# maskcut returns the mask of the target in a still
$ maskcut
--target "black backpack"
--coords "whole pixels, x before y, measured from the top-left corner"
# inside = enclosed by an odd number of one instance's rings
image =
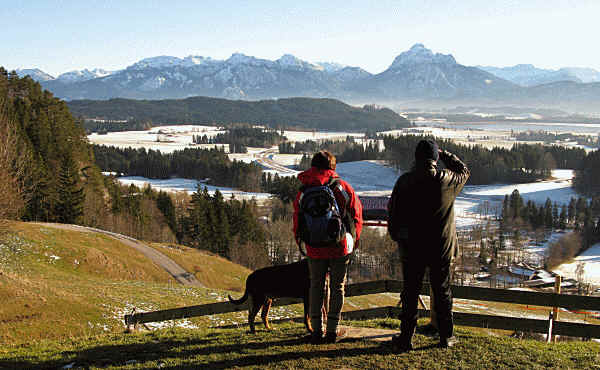
[[[346,232],[350,230],[353,226],[348,225],[346,208],[348,205],[349,197],[347,193],[339,183],[337,178],[330,178],[325,185],[315,186],[304,186],[300,189],[302,193],[299,200],[299,239],[312,247],[329,247],[339,245],[340,241],[344,239]],[[345,203],[341,209],[334,194],[334,189],[338,190],[344,198]]]

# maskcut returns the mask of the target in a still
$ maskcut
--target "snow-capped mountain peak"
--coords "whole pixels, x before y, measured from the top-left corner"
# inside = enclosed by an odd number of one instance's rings
[[[114,72],[112,71],[107,71],[102,69],[96,68],[97,69],[90,70],[86,69],[82,70],[77,70],[64,73],[58,76],[56,80],[66,83],[70,83],[89,80],[91,79],[108,76]]]
[[[343,69],[347,67],[346,65],[338,64],[340,63],[330,62],[316,62],[315,64],[320,67],[326,72],[336,72]]]
[[[320,66],[304,61],[291,54],[285,54],[275,62],[279,64],[279,65],[285,68],[297,68],[302,69],[304,68],[316,70],[323,70]]]
[[[220,62],[216,60],[209,57],[191,55],[186,57],[182,60],[181,65],[185,67],[188,67],[196,65],[201,65],[211,63]]]
[[[226,59],[226,63],[235,65],[240,64],[246,64],[250,63],[255,60],[257,59],[251,56],[248,56],[242,53],[233,53],[230,58]]]
[[[128,67],[128,69],[135,69],[156,68],[160,68],[171,67],[181,65],[183,61],[181,58],[170,56],[156,56],[158,57],[145,58],[134,64]]]
[[[33,69],[17,69],[16,72],[19,77],[22,77],[29,76],[34,80],[40,82],[53,80],[55,79],[54,77],[39,69],[35,68]]]
[[[390,67],[390,69],[400,68],[407,65],[420,64],[456,64],[456,61],[452,55],[446,55],[439,53],[434,54],[431,50],[426,48],[423,44],[417,43],[411,47],[411,49],[397,56]]]

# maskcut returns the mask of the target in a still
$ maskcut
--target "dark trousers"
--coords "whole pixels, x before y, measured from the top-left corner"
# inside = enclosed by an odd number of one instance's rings
[[[453,334],[452,297],[450,286],[450,260],[437,259],[431,255],[408,254],[402,256],[402,269],[404,282],[404,286],[401,296],[402,304],[401,325],[401,335],[407,340],[411,339],[417,324],[417,317],[418,297],[421,290],[424,276],[426,268],[429,267],[429,278],[433,295],[434,302],[433,306],[435,310],[439,332],[441,338],[450,338]]]

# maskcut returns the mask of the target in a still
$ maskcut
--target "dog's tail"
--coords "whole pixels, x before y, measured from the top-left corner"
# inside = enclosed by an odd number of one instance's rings
[[[239,305],[245,302],[248,298],[248,293],[247,289],[246,289],[243,296],[239,299],[237,300],[233,299],[229,294],[228,297],[230,301],[230,302],[236,305]]]

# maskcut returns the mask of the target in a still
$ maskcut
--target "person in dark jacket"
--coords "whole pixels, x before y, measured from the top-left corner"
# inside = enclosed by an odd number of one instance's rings
[[[412,170],[400,176],[395,185],[388,206],[389,217],[388,230],[392,239],[397,242],[401,256],[404,287],[401,296],[402,305],[401,324],[401,333],[393,337],[392,344],[395,349],[402,352],[412,350],[412,339],[417,323],[417,302],[426,268],[429,267],[429,278],[433,296],[441,347],[448,347],[453,345],[457,339],[453,335],[452,298],[450,287],[450,264],[457,250],[457,242],[454,211],[454,201],[463,188],[470,174],[466,165],[456,156],[439,148],[434,140],[423,140],[418,143],[415,153],[415,164]],[[439,158],[444,164],[446,169],[441,170],[436,167]]]
[[[362,225],[362,204],[351,186],[343,180],[339,179],[339,175],[335,171],[337,158],[325,150],[318,152],[313,156],[310,169],[299,174],[298,178],[305,187],[326,185],[332,179],[338,179],[336,187],[333,192],[339,207],[345,210],[348,219],[347,232],[344,238],[336,246],[316,247],[305,244],[306,252],[309,264],[310,282],[309,304],[310,318],[313,331],[310,342],[314,344],[327,343],[334,343],[342,333],[337,331],[344,299],[344,288],[350,256],[361,235]],[[326,274],[329,270],[330,277],[330,295],[325,338],[323,338],[321,306],[323,302]],[[293,227],[296,242],[300,245],[300,203],[302,192],[299,191],[294,202]],[[347,201],[343,193],[347,196]]]

